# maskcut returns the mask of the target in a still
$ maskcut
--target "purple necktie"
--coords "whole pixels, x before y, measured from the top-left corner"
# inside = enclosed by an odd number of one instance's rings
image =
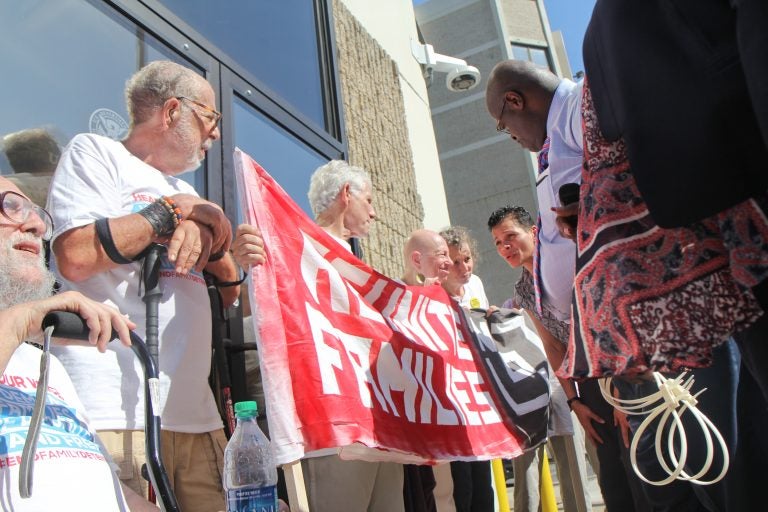
[[[541,220],[541,213],[539,212],[537,219],[537,229],[535,239],[533,269],[533,276],[535,296],[535,306],[537,314],[541,317],[542,313],[541,299],[542,295],[541,276],[540,234],[542,225]],[[547,137],[538,155],[538,173],[539,175],[547,169],[549,164],[548,159],[548,155],[550,144],[550,138]]]

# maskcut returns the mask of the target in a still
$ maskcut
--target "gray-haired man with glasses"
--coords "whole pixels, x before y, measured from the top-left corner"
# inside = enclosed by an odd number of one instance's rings
[[[158,243],[168,246],[160,268],[159,353],[163,460],[182,510],[206,512],[224,509],[221,474],[226,436],[208,381],[211,347],[211,313],[203,269],[219,282],[233,285],[220,288],[226,307],[239,295],[238,268],[228,251],[232,235],[231,225],[219,206],[203,199],[177,175],[197,168],[220,135],[218,125],[221,115],[215,110],[216,98],[210,83],[191,70],[168,60],[150,63],[128,79],[125,92],[131,127],[127,137],[120,142],[92,134],[79,134],[66,146],[51,185],[48,203],[56,224],[51,241],[56,268],[65,289],[75,289],[100,302],[116,305],[138,324],[138,335],[144,336],[146,313],[140,294],[140,257],[149,244]],[[71,375],[95,425],[122,471],[120,478],[141,493],[147,488],[139,470],[143,461],[143,391],[140,372],[130,351],[118,346],[110,346],[106,357],[97,359],[79,347],[65,347],[57,353]]]

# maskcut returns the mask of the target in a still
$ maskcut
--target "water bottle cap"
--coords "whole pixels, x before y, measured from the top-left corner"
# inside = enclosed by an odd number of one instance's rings
[[[258,411],[257,403],[254,401],[243,401],[236,403],[234,408],[237,416],[256,416]]]

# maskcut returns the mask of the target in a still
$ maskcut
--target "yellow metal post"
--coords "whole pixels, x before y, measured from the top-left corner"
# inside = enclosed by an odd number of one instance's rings
[[[548,458],[545,446],[542,446],[539,451],[540,463],[540,486],[541,508],[542,512],[558,512],[557,502],[556,501],[552,479],[548,463]]]
[[[492,462],[492,469],[494,481],[496,487],[497,499],[500,512],[509,512],[510,508],[509,504],[505,477],[504,473],[503,464],[501,459],[494,459]]]

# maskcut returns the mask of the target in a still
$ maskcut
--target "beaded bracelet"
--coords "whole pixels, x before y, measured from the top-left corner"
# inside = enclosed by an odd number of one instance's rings
[[[173,199],[167,196],[163,196],[157,201],[163,204],[169,212],[173,215],[174,223],[174,227],[178,227],[183,219],[182,215],[181,210]]]

